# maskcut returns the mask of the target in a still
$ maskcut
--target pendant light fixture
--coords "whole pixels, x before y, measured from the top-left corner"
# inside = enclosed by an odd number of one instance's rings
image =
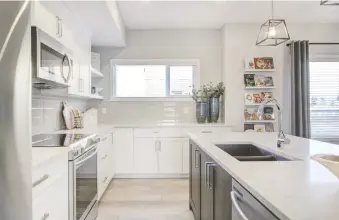
[[[337,0],[321,0],[320,5],[329,5],[327,6],[333,5],[331,6],[335,5],[338,5],[339,7],[339,1]]]
[[[274,9],[273,0],[271,2],[271,4],[272,18],[267,21],[263,24],[261,26],[260,31],[257,37],[256,45],[261,46],[276,46],[280,44],[289,40],[290,38],[287,28],[286,23],[284,19],[274,19]]]

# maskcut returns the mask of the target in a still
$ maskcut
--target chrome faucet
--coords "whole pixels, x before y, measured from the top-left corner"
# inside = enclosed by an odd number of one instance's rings
[[[290,144],[290,139],[287,138],[284,133],[282,129],[282,109],[281,105],[276,99],[272,98],[268,98],[264,100],[259,107],[257,113],[259,120],[262,120],[262,117],[264,113],[264,106],[270,103],[275,104],[279,112],[279,123],[278,121],[279,127],[279,131],[278,135],[277,146],[278,148],[282,148],[284,145],[285,144]]]

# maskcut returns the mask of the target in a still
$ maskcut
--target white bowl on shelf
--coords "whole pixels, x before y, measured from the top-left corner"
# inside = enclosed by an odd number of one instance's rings
[[[339,155],[323,154],[318,154],[311,156],[311,159],[315,160],[324,166],[329,170],[338,178],[339,178]]]

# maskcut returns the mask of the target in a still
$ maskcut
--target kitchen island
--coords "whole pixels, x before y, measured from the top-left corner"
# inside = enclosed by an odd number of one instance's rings
[[[328,170],[320,164],[310,159],[311,155],[322,153],[335,154],[339,155],[339,146],[332,144],[290,136],[291,143],[286,145],[281,149],[277,148],[277,133],[245,133],[230,132],[222,135],[216,134],[189,133],[190,143],[195,145],[212,160],[221,168],[229,175],[241,185],[279,219],[284,220],[339,220],[339,180]],[[269,161],[243,162],[239,161],[216,146],[216,144],[252,144],[261,148],[290,159],[290,161]],[[222,204],[223,212],[227,209],[226,204]],[[200,165],[203,173],[205,163]],[[200,220],[207,220],[205,216],[201,216]],[[206,206],[206,203],[201,202],[201,207]],[[191,158],[196,156],[191,152]],[[194,163],[189,169],[194,169]],[[218,180],[214,180],[218,185]],[[219,192],[220,195],[225,192]],[[217,207],[221,204],[215,204]]]

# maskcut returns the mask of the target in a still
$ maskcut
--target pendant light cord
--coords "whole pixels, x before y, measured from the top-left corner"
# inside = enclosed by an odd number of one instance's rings
[[[272,19],[274,19],[274,5],[273,0],[271,2],[271,9],[272,15]]]

